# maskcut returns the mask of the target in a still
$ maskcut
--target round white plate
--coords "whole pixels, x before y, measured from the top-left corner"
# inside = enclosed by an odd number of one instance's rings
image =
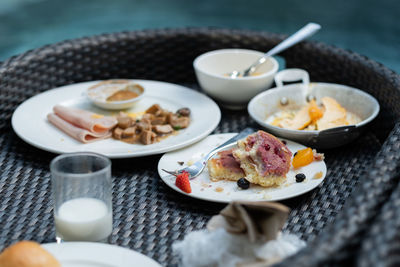
[[[47,114],[51,112],[53,107],[57,104],[83,109],[106,115],[115,114],[119,111],[108,111],[95,107],[83,94],[87,88],[99,82],[97,81],[80,83],[61,87],[41,93],[23,102],[15,111],[12,117],[12,126],[17,135],[26,142],[38,148],[55,153],[63,153],[83,151],[96,152],[112,158],[123,158],[143,156],[161,153],[178,149],[191,144],[205,137],[215,129],[221,119],[221,112],[216,103],[208,97],[194,90],[181,86],[163,82],[143,80],[133,80],[147,89],[144,98],[126,112],[142,112],[155,103],[160,104],[162,108],[172,111],[188,106],[191,110],[191,123],[189,127],[180,131],[177,135],[168,137],[160,142],[150,145],[130,144],[110,138],[105,140],[84,144],[67,135],[47,121]]]
[[[54,243],[42,244],[42,247],[48,251],[60,262],[63,267],[115,267],[138,266],[158,267],[162,266],[152,259],[144,255],[129,249],[112,245],[102,243],[80,242],[66,242],[60,244]]]
[[[273,188],[265,188],[255,185],[251,185],[249,189],[245,190],[240,189],[234,181],[222,181],[214,182],[210,181],[207,167],[200,176],[190,181],[192,193],[187,194],[175,186],[175,176],[166,173],[161,169],[172,170],[180,169],[196,161],[213,149],[226,141],[236,135],[235,133],[229,133],[227,134],[221,134],[211,135],[197,143],[186,148],[164,154],[161,158],[158,164],[158,172],[162,180],[170,187],[180,193],[199,199],[223,203],[227,203],[233,200],[262,201],[276,201],[291,198],[306,193],[319,185],[325,178],[327,169],[324,161],[315,161],[308,165],[297,169],[291,168],[287,175],[287,182],[279,187]],[[305,148],[305,146],[285,139],[287,142],[287,146],[293,154],[299,150]],[[296,173],[304,173],[306,177],[305,181],[296,184],[295,177]],[[314,175],[319,172],[322,172],[322,177],[315,180]],[[178,162],[185,162],[182,166]]]

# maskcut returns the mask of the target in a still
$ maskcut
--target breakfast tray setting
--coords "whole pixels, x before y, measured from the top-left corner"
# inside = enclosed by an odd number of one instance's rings
[[[314,41],[305,41],[280,54],[288,68],[301,68],[309,73],[312,81],[338,83],[358,88],[375,97],[380,105],[380,114],[355,141],[337,148],[318,151],[324,153],[327,171],[325,180],[315,189],[303,195],[281,202],[292,209],[282,232],[293,233],[308,243],[306,247],[277,266],[336,266],[345,264],[361,266],[399,266],[400,211],[400,122],[400,76],[382,65],[356,53]],[[207,28],[184,28],[180,29],[148,30],[107,34],[66,41],[42,47],[8,59],[0,64],[0,250],[19,240],[32,240],[42,243],[55,242],[55,232],[51,201],[50,161],[57,155],[31,146],[18,137],[11,127],[11,118],[14,111],[24,100],[53,88],[81,82],[119,78],[153,80],[179,84],[201,92],[193,70],[193,60],[199,55],[208,51],[225,48],[244,48],[266,52],[286,36],[264,32]],[[175,192],[161,180],[157,171],[157,165],[161,154],[148,156],[112,160],[113,204],[113,231],[107,242],[140,252],[165,266],[178,266],[179,258],[172,253],[172,244],[194,230],[204,229],[208,220],[226,205],[191,198]],[[247,127],[260,128],[250,117],[246,110],[232,111],[221,107],[221,121],[212,133],[232,133],[239,132]]]

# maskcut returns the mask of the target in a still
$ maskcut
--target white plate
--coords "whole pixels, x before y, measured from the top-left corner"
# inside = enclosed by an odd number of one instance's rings
[[[192,193],[188,194],[184,192],[175,186],[175,177],[164,172],[162,169],[171,170],[176,170],[184,167],[196,161],[213,149],[226,141],[236,135],[235,133],[229,133],[227,134],[221,134],[211,135],[199,142],[186,148],[164,154],[161,158],[158,165],[158,172],[162,180],[173,189],[180,193],[196,198],[216,202],[227,203],[233,200],[264,201],[276,201],[291,198],[306,193],[319,185],[324,180],[326,173],[326,166],[324,161],[315,161],[308,165],[295,170],[291,168],[287,175],[287,182],[282,186],[275,188],[264,188],[260,186],[252,185],[246,190],[239,189],[235,181],[222,181],[214,182],[210,181],[207,167],[200,176],[190,181],[192,190]],[[285,139],[288,147],[293,154],[297,151],[306,147],[299,144]],[[306,180],[300,183],[295,183],[295,175],[303,172],[306,176]],[[318,179],[313,179],[314,175],[319,172],[322,172],[322,177]],[[184,162],[183,167],[177,162]]]
[[[181,130],[178,135],[169,137],[162,141],[151,145],[130,144],[110,138],[105,140],[84,144],[72,138],[48,122],[46,117],[48,113],[52,112],[52,108],[57,104],[79,108],[106,115],[116,114],[116,111],[108,111],[100,109],[91,104],[89,100],[82,95],[87,88],[97,83],[97,81],[74,84],[46,91],[23,102],[15,111],[12,117],[12,127],[19,137],[29,144],[44,150],[56,153],[63,153],[83,151],[97,152],[112,158],[123,158],[143,156],[161,153],[178,149],[191,144],[205,137],[215,129],[221,119],[221,112],[216,103],[208,97],[200,93],[185,87],[169,83],[143,80],[133,80],[146,88],[146,96],[127,112],[138,112],[143,111],[153,104],[157,103],[167,110],[175,111],[182,107],[189,107],[191,111],[191,124],[187,129]]]
[[[48,251],[60,262],[63,267],[117,267],[136,266],[157,267],[162,266],[152,259],[144,255],[129,249],[107,244],[86,242],[66,242],[59,244],[55,243],[41,244]]]

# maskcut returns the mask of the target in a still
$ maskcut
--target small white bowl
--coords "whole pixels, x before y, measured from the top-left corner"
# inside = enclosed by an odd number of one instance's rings
[[[119,110],[126,109],[132,107],[136,103],[144,97],[145,91],[144,87],[130,80],[105,80],[107,81],[102,81],[87,89],[86,91],[86,95],[91,102],[95,105],[99,107],[104,109],[115,110]],[[110,96],[118,91],[123,90],[123,89],[128,90],[137,94],[138,96],[126,100],[114,101],[105,100]]]
[[[226,107],[233,109],[240,109],[245,108],[250,99],[259,93],[267,89],[272,85],[274,76],[278,70],[279,64],[272,56],[256,70],[256,75],[245,77],[231,78],[225,74],[235,70],[243,70],[247,68],[265,54],[258,51],[243,49],[222,49],[205,53],[199,56],[194,60],[193,64],[196,76],[201,87],[206,93]]]

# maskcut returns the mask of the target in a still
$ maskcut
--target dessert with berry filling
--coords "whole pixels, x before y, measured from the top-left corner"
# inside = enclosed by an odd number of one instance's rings
[[[258,184],[265,187],[276,186],[280,185],[286,181],[286,175],[289,171],[291,163],[291,158],[292,154],[285,144],[283,144],[277,137],[260,130],[248,136],[244,139],[237,141],[238,148],[233,151],[233,154],[236,160],[240,162],[240,166],[243,170],[248,181],[254,184]]]
[[[226,180],[236,181],[245,176],[243,171],[240,167],[239,163],[234,157],[232,153],[233,149],[224,151],[218,152],[216,157],[209,160],[208,163],[208,168],[210,176],[211,181]]]
[[[237,142],[237,148],[231,150],[219,152],[216,158],[211,159],[208,163],[209,174],[212,181],[225,180],[232,180],[236,181],[243,177],[251,183],[260,185],[266,187],[278,186],[282,184],[286,181],[286,175],[290,170],[292,153],[283,142],[274,136],[260,130]]]

